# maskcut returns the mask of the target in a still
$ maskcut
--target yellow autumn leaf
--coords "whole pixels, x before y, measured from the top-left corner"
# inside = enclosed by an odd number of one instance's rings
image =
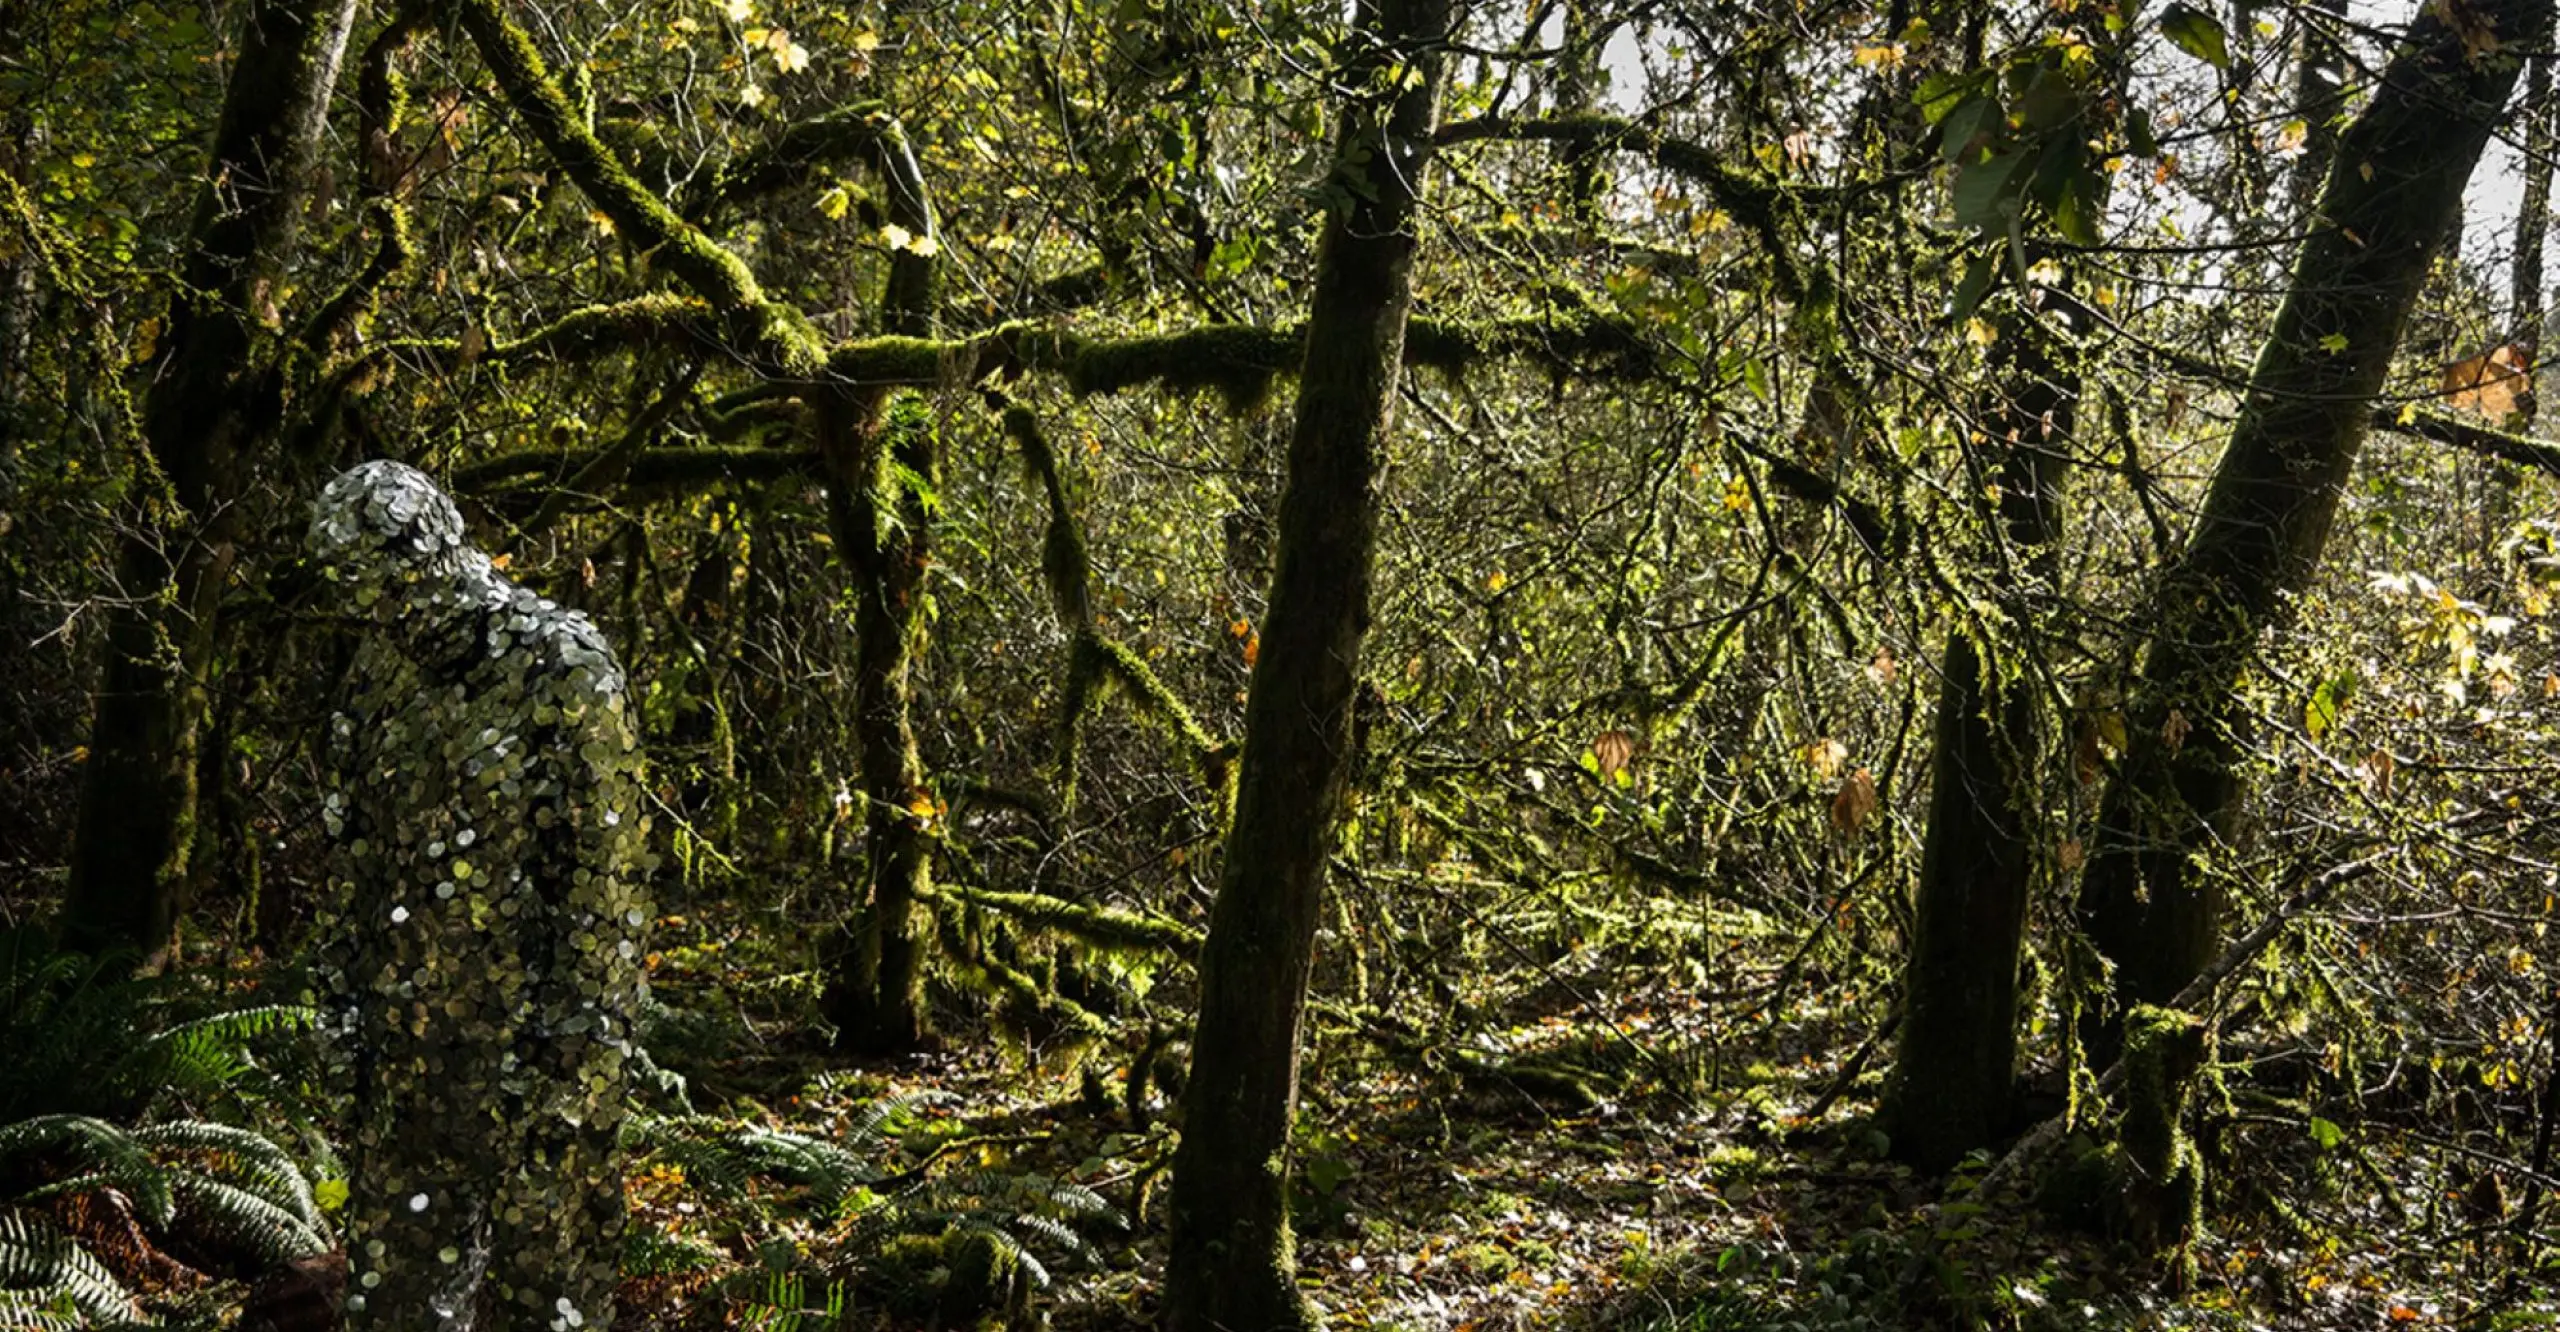
[[[852,191],[844,185],[839,184],[823,192],[816,201],[819,211],[830,220],[841,220],[849,211],[852,200]]]
[[[722,0],[720,7],[725,17],[734,22],[746,22],[754,17],[753,0]]]
[[[850,41],[856,51],[867,54],[876,50],[880,44],[880,38],[875,31],[865,30],[855,34]]]
[[[892,250],[904,250],[913,242],[913,234],[906,229],[896,224],[885,224],[880,231],[880,235],[885,244]]]

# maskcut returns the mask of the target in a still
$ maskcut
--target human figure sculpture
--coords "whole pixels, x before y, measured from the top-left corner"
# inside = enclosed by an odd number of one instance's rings
[[[609,1323],[625,1214],[617,1141],[628,1075],[641,1057],[633,1029],[641,996],[640,941],[647,922],[635,737],[619,665],[589,619],[511,583],[467,539],[457,506],[420,471],[386,460],[347,470],[322,491],[310,530],[311,555],[368,622],[331,740],[334,779],[323,813],[337,848],[320,971],[333,1062],[354,1090],[347,1207],[349,1328],[452,1331],[601,1328]]]

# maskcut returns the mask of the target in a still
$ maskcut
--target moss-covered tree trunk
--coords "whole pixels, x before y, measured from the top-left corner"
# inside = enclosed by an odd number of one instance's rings
[[[1989,660],[1975,633],[1958,625],[1945,648],[1932,757],[1933,785],[1904,984],[1904,1016],[1884,1117],[1895,1157],[1928,1171],[1945,1171],[1974,1149],[1990,1145],[2007,1126],[2015,1062],[2019,956],[2035,861],[2028,814],[2044,755],[2032,685],[2016,658],[2023,644],[2005,644],[2004,660]],[[1980,475],[1998,481],[1998,526],[2010,549],[1996,578],[2012,625],[2032,626],[2033,584],[2048,572],[2047,551],[2060,532],[2062,460],[2075,424],[2078,377],[2056,362],[2044,324],[2016,314],[2003,320],[1994,363],[1999,378],[1972,442]]]
[[[2314,570],[2408,314],[2454,222],[2467,181],[2528,53],[2549,40],[2553,0],[2484,0],[2459,8],[2457,25],[2432,5],[2416,19],[2367,107],[2343,134],[2278,318],[2254,369],[2242,408],[2187,547],[2161,575],[2148,618],[2152,636],[2127,705],[2129,748],[2103,799],[2095,849],[2082,885],[2081,911],[2093,944],[2114,963],[2120,1005],[2169,1002],[2217,950],[2224,890],[2192,861],[2227,836],[2246,733],[2238,689],[2259,639]],[[2114,1053],[2114,1027],[2092,1025],[2093,1055]]]
[[[888,404],[889,387],[824,366],[824,349],[800,310],[770,298],[747,266],[637,181],[570,104],[529,37],[509,18],[503,0],[450,0],[506,97],[537,139],[624,236],[716,309],[735,349],[754,370],[800,387],[810,405],[828,488],[831,535],[853,581],[857,601],[856,742],[866,815],[865,880],[860,901],[825,950],[826,1008],[843,1047],[881,1054],[915,1047],[925,1032],[921,995],[922,929],[915,910],[927,886],[935,810],[911,727],[911,664],[921,644],[924,573],[930,564],[931,498],[939,463],[938,433],[920,403]],[[829,140],[860,151],[881,178],[886,218],[910,238],[892,257],[881,306],[884,332],[909,337],[930,337],[935,323],[938,236],[925,181],[899,127],[885,112],[856,113],[827,121]]]
[[[1376,475],[1401,367],[1419,213],[1450,11],[1449,0],[1368,0],[1358,9],[1341,84],[1352,90],[1325,194],[1331,205],[1319,252],[1269,599],[1248,694],[1234,816],[1201,967],[1201,999],[1182,1138],[1173,1165],[1164,1323],[1169,1332],[1259,1332],[1308,1326],[1312,1319],[1296,1288],[1285,1184],[1297,1086],[1299,1036],[1326,870],[1350,758],[1356,674],[1366,628],[1377,516]]]
[[[929,1030],[921,991],[926,929],[918,907],[929,886],[937,813],[912,726],[912,663],[924,646],[924,582],[929,563],[941,450],[936,422],[920,398],[899,398],[884,415],[877,390],[856,385],[817,405],[821,454],[826,461],[831,535],[856,587],[856,740],[866,814],[865,883],[861,899],[829,957],[827,1008],[840,1047],[866,1054],[892,1054],[918,1048]],[[930,337],[934,325],[936,224],[919,170],[901,140],[890,140],[879,153],[888,218],[916,240],[893,253],[882,305],[884,332],[907,337]]]
[[[822,453],[828,459],[830,527],[838,551],[854,578],[856,601],[855,724],[866,831],[864,894],[829,959],[827,1009],[841,1047],[871,1055],[914,1049],[926,1035],[921,978],[924,933],[917,908],[931,873],[935,804],[911,725],[911,667],[921,643],[921,605],[930,552],[928,489],[934,482],[938,455],[935,423],[922,400],[902,397],[881,420],[844,420],[862,407],[839,398],[818,404]]]
[[[274,406],[260,384],[328,113],[359,0],[258,0],[248,8],[163,345],[168,351],[151,369],[143,414],[148,474],[136,480],[146,505],[120,546],[116,574],[124,599],[110,612],[75,835],[63,933],[76,947],[160,949],[172,936],[195,830],[198,753],[220,598],[232,566],[230,517],[271,431]]]

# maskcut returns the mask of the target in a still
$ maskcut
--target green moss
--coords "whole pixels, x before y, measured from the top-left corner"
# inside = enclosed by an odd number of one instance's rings
[[[1275,378],[1298,367],[1303,343],[1297,330],[1225,323],[1175,333],[1107,341],[1073,340],[1065,343],[1062,370],[1071,389],[1080,395],[1117,392],[1152,383],[1176,392],[1216,391],[1231,412],[1246,414],[1266,401]]]
[[[709,238],[641,184],[596,136],[587,119],[552,79],[545,61],[521,28],[508,18],[499,0],[457,0],[461,21],[517,114],[627,241],[650,254],[722,313],[725,322],[756,339],[745,350],[783,375],[808,375],[824,361],[823,346],[801,316],[769,300],[744,261]]]
[[[676,293],[658,292],[623,301],[583,307],[518,338],[489,348],[484,354],[501,362],[589,360],[601,355],[652,345],[690,345],[699,341],[708,330],[709,306]],[[459,359],[463,351],[460,343],[445,343],[449,355]]]
[[[1217,741],[1209,735],[1185,705],[1133,649],[1118,641],[1096,638],[1107,671],[1127,688],[1134,704],[1144,714],[1171,728],[1192,750],[1196,758],[1205,762],[1220,749]]]
[[[985,1231],[955,1229],[945,1235],[943,1247],[950,1264],[937,1301],[938,1318],[944,1327],[976,1326],[983,1315],[1001,1310],[1028,1275],[1021,1270],[1020,1250],[1009,1241]]]
[[[1073,637],[1090,628],[1089,563],[1085,541],[1068,496],[1056,454],[1033,414],[1019,404],[1006,404],[1001,417],[1006,433],[1019,445],[1027,473],[1043,488],[1050,513],[1043,540],[1042,563],[1044,582],[1062,631]]]
[[[1197,930],[1167,918],[1074,902],[1040,893],[1022,893],[945,885],[936,891],[1024,922],[1062,933],[1085,943],[1108,950],[1139,952],[1169,951],[1187,955],[1197,948],[1201,936]]]
[[[2189,1013],[2142,1004],[2126,1015],[2124,1055],[2124,1111],[2120,1134],[2126,1168],[2124,1227],[2129,1237],[2157,1251],[2173,1251],[2182,1269],[2189,1261],[2187,1246],[2200,1225],[2204,1164],[2183,1128],[2194,1081],[2204,1062],[2209,1025]]]
[[[2057,1222],[2095,1233],[2105,1228],[2121,1191],[2123,1175],[2122,1149],[2113,1143],[2099,1143],[2083,1135],[2074,1135],[2049,1161],[2035,1188],[2035,1204]]]
[[[969,361],[970,344],[930,338],[887,335],[841,344],[828,356],[827,371],[837,381],[866,386],[934,386],[962,378],[961,368]]]

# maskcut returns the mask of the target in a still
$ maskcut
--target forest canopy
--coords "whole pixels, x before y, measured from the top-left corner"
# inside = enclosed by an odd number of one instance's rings
[[[2560,951],[2559,433],[2540,418],[2556,117],[2552,0],[2135,4],[2135,0],[1331,0],[0,0],[0,1327],[862,1327],[2518,1327],[2560,1318]]]

